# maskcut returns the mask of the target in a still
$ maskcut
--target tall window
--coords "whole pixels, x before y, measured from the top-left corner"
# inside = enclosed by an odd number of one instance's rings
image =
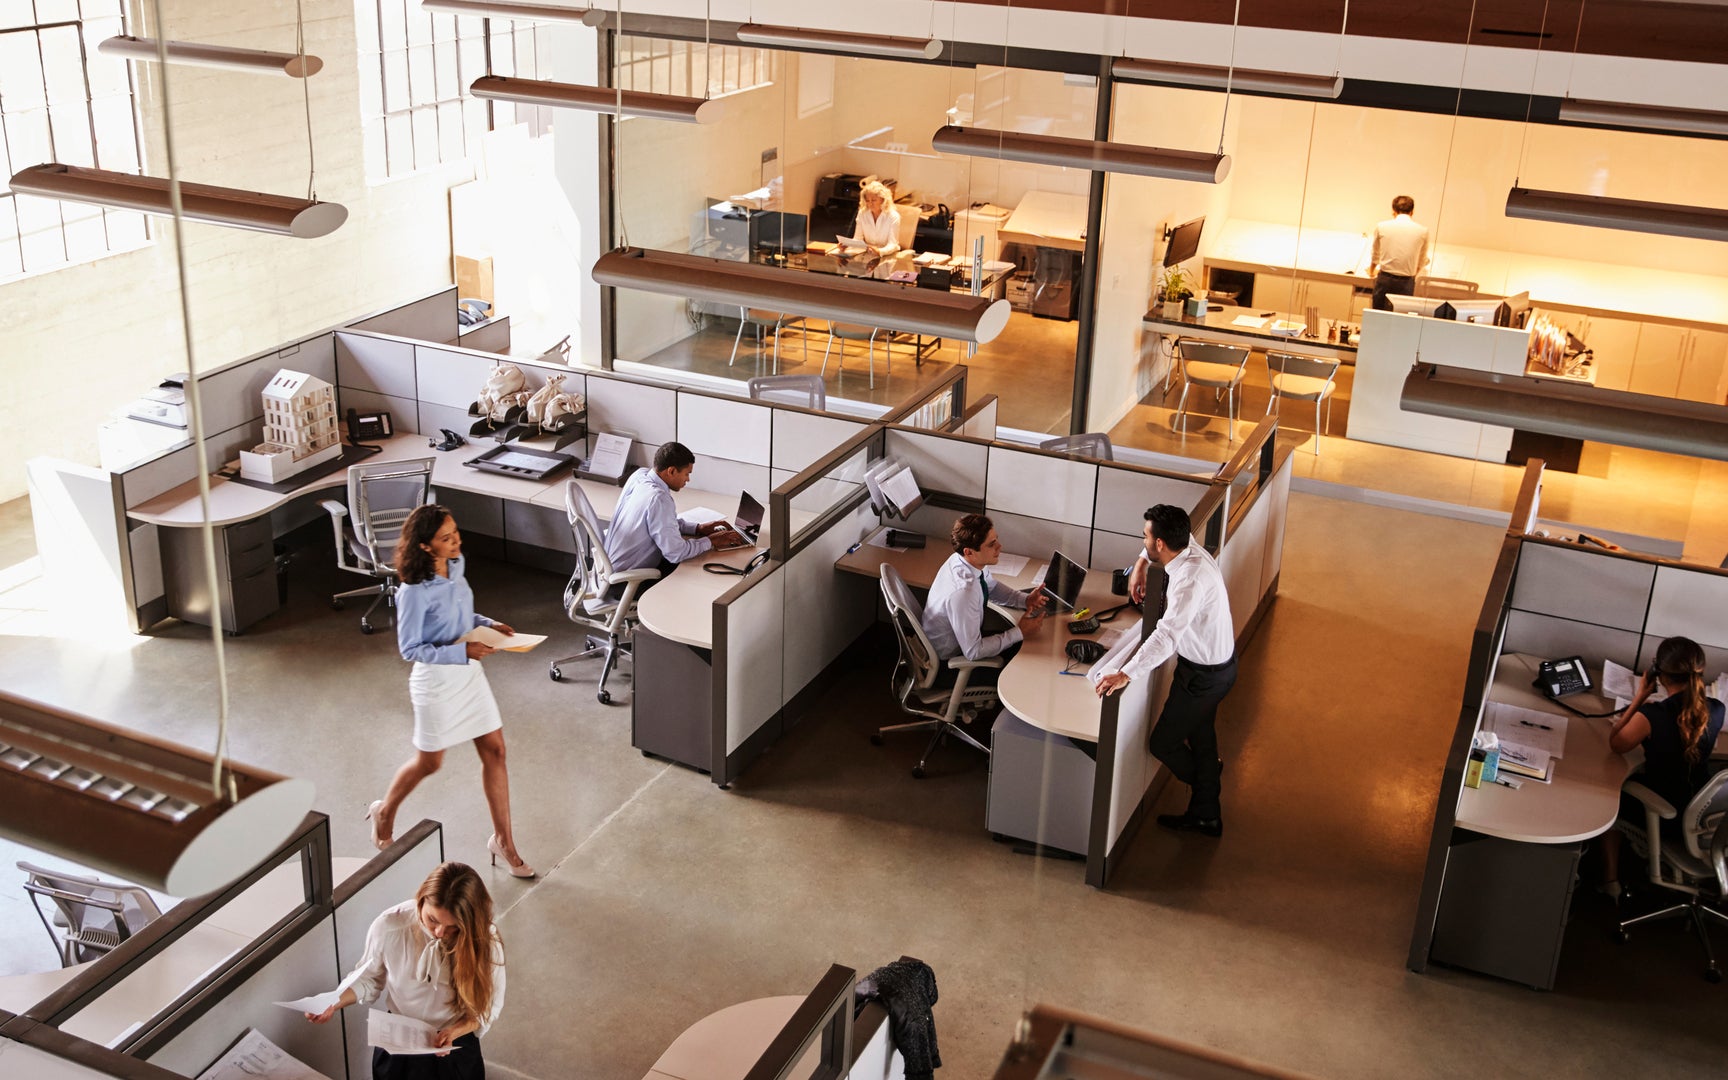
[[[483,74],[547,78],[551,67],[542,54],[544,46],[533,23],[425,12],[418,0],[355,0],[360,74],[360,101],[369,180],[378,182],[467,157],[486,131],[526,122],[537,136],[550,128],[550,110],[504,102],[489,102],[467,95],[468,84]]]
[[[126,61],[97,55],[97,45],[105,38],[123,33],[121,0],[0,0],[0,179],[38,163],[57,162],[131,173],[139,171],[139,142],[130,74]],[[137,213],[15,195],[0,189],[0,282],[143,246],[149,239],[144,217]]]
[[[616,46],[616,85],[621,89],[696,97],[718,97],[772,84],[772,51],[738,45],[707,45],[697,42],[619,35]]]

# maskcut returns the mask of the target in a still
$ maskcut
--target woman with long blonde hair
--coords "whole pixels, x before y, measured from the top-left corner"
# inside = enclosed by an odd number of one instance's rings
[[[504,998],[505,972],[503,944],[492,921],[492,901],[476,871],[462,863],[446,862],[436,867],[420,886],[414,899],[387,909],[370,925],[361,961],[339,986],[339,1000],[320,1013],[305,1013],[310,1022],[323,1024],[348,1005],[373,1003],[390,1012],[423,1021],[435,1027],[434,1054],[393,1055],[374,1047],[373,1080],[483,1080],[485,1073],[479,1040],[500,1013]]]
[[[1708,761],[1724,722],[1725,704],[1706,695],[1705,672],[1706,657],[1701,647],[1688,638],[1676,637],[1662,640],[1631,704],[1615,720],[1608,741],[1612,750],[1624,754],[1641,745],[1645,754],[1644,771],[1635,778],[1679,810],[1683,810],[1709,777]],[[1618,872],[1619,832],[1612,829],[1603,835],[1603,892],[1619,897]],[[1643,803],[1622,795],[1622,815],[1642,823],[1644,819]],[[1664,832],[1679,829],[1679,816],[1662,822]],[[1658,686],[1667,693],[1661,701],[1649,701]]]

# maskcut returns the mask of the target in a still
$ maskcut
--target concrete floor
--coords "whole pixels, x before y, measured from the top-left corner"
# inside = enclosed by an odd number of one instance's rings
[[[990,1077],[1022,1007],[1050,1000],[1315,1075],[1343,1077],[1487,1075],[1698,1076],[1718,1071],[1728,1039],[1718,1025],[1725,989],[1704,984],[1690,936],[1664,926],[1609,945],[1606,908],[1591,894],[1577,900],[1555,991],[1547,994],[1456,971],[1406,972],[1404,963],[1447,732],[1453,727],[1471,626],[1499,539],[1490,527],[1298,494],[1293,496],[1280,596],[1243,659],[1242,678],[1221,712],[1227,832],[1220,842],[1143,830],[1109,893],[1085,887],[1080,864],[1018,856],[983,831],[986,762],[966,750],[945,748],[921,783],[907,773],[922,743],[914,736],[871,748],[867,733],[895,715],[886,688],[888,653],[861,646],[839,684],[729,791],[630,749],[628,708],[598,706],[580,669],[558,685],[546,678],[545,660],[575,651],[577,635],[558,609],[559,577],[485,562],[470,571],[482,610],[553,638],[532,656],[505,655],[486,664],[506,718],[519,845],[544,876],[527,884],[484,866],[487,826],[474,758],[459,751],[406,804],[400,820],[441,819],[451,857],[477,863],[495,892],[511,964],[510,999],[485,1048],[500,1076],[559,1077],[635,1080],[685,1026],[730,1002],[806,990],[832,960],[867,969],[908,952],[932,964],[942,989],[936,1013],[948,1080]],[[405,672],[390,635],[360,636],[355,611],[332,613],[324,599],[342,583],[321,547],[296,558],[288,608],[224,646],[233,686],[233,755],[317,782],[339,855],[369,853],[362,810],[410,747]],[[0,595],[0,685],[197,746],[213,741],[212,643],[202,629],[171,624],[150,637],[97,638],[52,606],[25,568]],[[7,964],[54,962],[41,927],[6,905],[0,941]],[[1179,808],[1186,795],[1174,784],[1162,808]]]

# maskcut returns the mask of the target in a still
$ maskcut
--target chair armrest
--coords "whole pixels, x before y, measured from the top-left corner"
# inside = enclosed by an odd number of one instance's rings
[[[659,579],[661,573],[656,569],[650,567],[626,571],[615,572],[608,578],[609,584],[615,584],[621,582],[634,582],[651,581]]]
[[[338,520],[346,516],[348,511],[346,505],[336,500],[326,499],[320,501],[319,505],[325,510],[334,518]]]
[[[1643,784],[1632,780],[1623,786],[1622,792],[1639,800],[1651,812],[1661,819],[1670,820],[1677,816],[1677,811],[1669,802]]]
[[[1709,860],[1715,872],[1720,892],[1724,897],[1728,897],[1728,819],[1718,824],[1713,834],[1709,850]]]
[[[1677,812],[1671,804],[1646,786],[1636,781],[1628,781],[1622,788],[1623,793],[1638,799],[1645,809],[1644,829],[1648,863],[1647,872],[1650,881],[1659,884],[1665,880],[1662,870],[1660,820],[1676,818]]]
[[[967,670],[979,668],[1001,668],[1004,664],[1003,658],[999,656],[986,657],[975,660],[966,659],[963,655],[952,658],[947,661],[947,666],[956,670]]]

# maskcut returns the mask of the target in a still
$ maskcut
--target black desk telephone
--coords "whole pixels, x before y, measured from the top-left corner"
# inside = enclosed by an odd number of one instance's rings
[[[394,434],[390,414],[383,411],[363,414],[350,407],[346,414],[346,423],[350,442],[358,446],[365,440],[387,438]]]
[[[1592,683],[1582,657],[1575,656],[1561,659],[1541,661],[1535,684],[1547,697],[1554,699],[1591,689]]]

